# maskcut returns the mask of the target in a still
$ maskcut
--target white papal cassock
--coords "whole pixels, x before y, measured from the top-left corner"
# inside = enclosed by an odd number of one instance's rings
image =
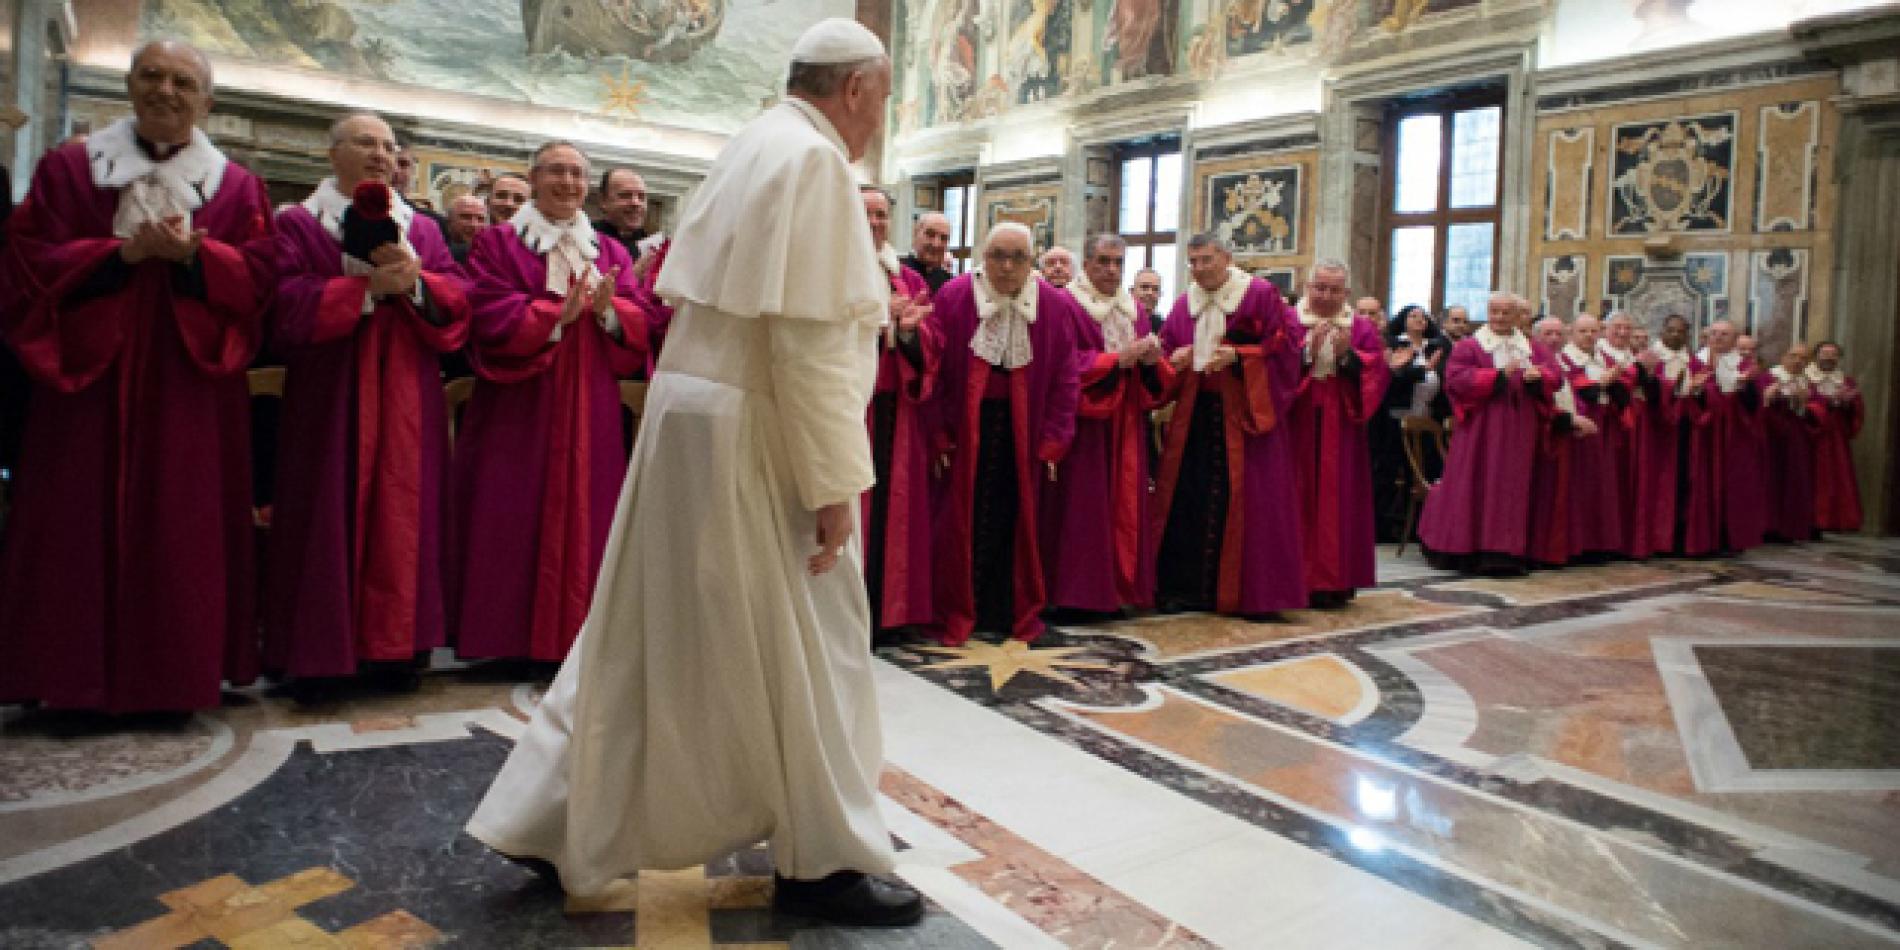
[[[570,894],[587,895],[636,870],[688,867],[769,838],[780,874],[810,880],[845,868],[877,874],[892,869],[892,848],[876,803],[882,748],[869,653],[870,620],[858,543],[848,544],[834,571],[810,577],[818,508],[854,501],[874,480],[864,414],[874,383],[875,341],[889,301],[841,140],[824,115],[795,97],[768,111],[731,141],[688,208],[657,289],[678,308],[653,383],[589,617],[545,699],[467,829],[500,852],[552,861]]]

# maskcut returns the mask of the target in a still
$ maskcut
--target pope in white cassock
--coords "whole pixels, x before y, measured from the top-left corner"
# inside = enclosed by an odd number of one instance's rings
[[[568,893],[587,896],[638,870],[691,867],[769,839],[777,871],[776,909],[848,924],[903,925],[920,920],[923,902],[914,890],[888,879],[894,853],[876,802],[882,747],[869,650],[870,614],[854,532],[858,498],[874,481],[864,415],[874,384],[876,338],[888,309],[888,284],[871,244],[851,168],[880,126],[890,88],[890,63],[877,36],[852,20],[831,18],[805,32],[794,49],[785,100],[743,129],[724,149],[686,211],[657,290],[677,310],[652,386],[590,612],[572,651],[467,829],[495,850],[557,875]]]

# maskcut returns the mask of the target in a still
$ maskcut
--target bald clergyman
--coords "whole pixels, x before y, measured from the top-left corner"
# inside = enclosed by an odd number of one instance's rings
[[[469,826],[469,833],[506,855],[546,862],[569,893],[588,896],[639,870],[693,867],[768,839],[778,873],[777,910],[855,925],[906,925],[922,918],[917,892],[879,875],[893,870],[892,842],[876,805],[882,743],[869,649],[870,615],[857,544],[857,499],[874,481],[865,419],[891,290],[874,249],[850,167],[880,127],[890,87],[890,63],[877,37],[853,21],[831,18],[806,31],[794,48],[786,99],[751,123],[726,146],[687,210],[656,288],[677,310],[658,366],[588,619],[572,652]]]

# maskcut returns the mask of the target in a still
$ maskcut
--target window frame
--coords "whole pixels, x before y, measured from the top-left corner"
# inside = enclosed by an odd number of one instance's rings
[[[1161,136],[1152,139],[1118,144],[1112,148],[1109,228],[1111,232],[1121,237],[1128,248],[1128,261],[1125,267],[1125,277],[1131,281],[1134,274],[1143,268],[1153,266],[1154,248],[1161,246],[1178,246],[1180,233],[1178,218],[1175,230],[1154,231],[1157,207],[1162,199],[1158,192],[1158,158],[1168,155],[1181,155],[1181,175],[1184,181],[1189,171],[1180,139],[1173,136]],[[1122,233],[1123,166],[1127,161],[1150,159],[1147,210],[1148,230],[1138,233]],[[1175,274],[1163,274],[1164,287],[1171,287],[1175,281]],[[1179,193],[1167,197],[1179,204]]]
[[[1390,103],[1384,119],[1382,153],[1383,169],[1376,273],[1378,293],[1390,309],[1414,303],[1424,303],[1435,317],[1444,313],[1449,232],[1453,225],[1489,223],[1492,227],[1491,287],[1496,287],[1502,256],[1501,249],[1505,168],[1504,155],[1510,132],[1507,88],[1497,85],[1484,85]],[[1456,114],[1485,107],[1499,108],[1498,160],[1493,201],[1488,207],[1454,208],[1451,203]],[[1438,115],[1440,128],[1437,200],[1431,212],[1397,212],[1399,126],[1407,119],[1422,115]],[[1390,299],[1394,275],[1391,256],[1394,232],[1401,228],[1432,226],[1434,234],[1432,288],[1429,301],[1399,301]],[[1475,322],[1483,319],[1481,312],[1470,315]]]
[[[968,273],[973,265],[976,228],[976,207],[978,190],[974,173],[968,171],[945,175],[937,179],[939,212],[947,215],[948,197],[949,192],[956,189],[964,189],[964,198],[961,215],[964,219],[960,232],[965,242],[961,245],[951,244],[946,249],[946,258],[952,265],[949,269],[956,274]],[[957,222],[952,222],[955,233]]]

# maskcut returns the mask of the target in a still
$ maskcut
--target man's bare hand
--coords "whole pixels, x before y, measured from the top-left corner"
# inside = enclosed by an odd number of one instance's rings
[[[1234,365],[1238,358],[1236,350],[1230,345],[1222,345],[1215,348],[1206,368],[1206,372],[1220,372]]]
[[[1192,348],[1187,346],[1177,348],[1170,356],[1169,360],[1175,371],[1186,371],[1191,367],[1193,355]]]
[[[808,560],[808,569],[812,576],[822,575],[834,569],[852,533],[852,522],[849,502],[824,506],[817,513],[816,543],[819,550]]]

